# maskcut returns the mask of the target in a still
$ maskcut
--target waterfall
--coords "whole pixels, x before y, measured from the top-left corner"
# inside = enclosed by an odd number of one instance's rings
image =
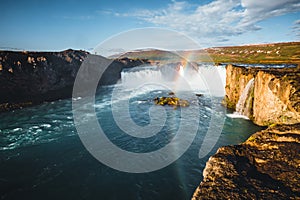
[[[152,66],[135,67],[130,69],[126,69],[122,71],[121,76],[121,83],[124,88],[136,88],[139,86],[143,86],[148,85],[147,87],[153,90],[157,89],[159,90],[167,88],[162,86],[168,86],[173,92],[180,91],[184,91],[191,90],[198,93],[209,93],[215,96],[224,96],[224,92],[225,78],[226,72],[224,67],[216,67],[212,65],[199,65],[198,68],[188,66],[184,66],[180,65],[178,69],[176,64],[170,64],[162,67]],[[212,87],[208,88],[207,84],[215,85],[219,87]],[[222,82],[219,84],[212,84],[217,81]],[[219,79],[216,77],[219,76]]]
[[[124,86],[129,87],[135,87],[144,83],[151,82],[160,82],[164,81],[161,71],[158,70],[154,68],[148,68],[144,67],[146,68],[137,68],[132,70],[126,71],[121,72],[121,81]]]
[[[236,105],[236,114],[242,115],[248,117],[249,117],[251,113],[250,114],[252,107],[252,100],[251,93],[253,92],[254,86],[254,78],[252,78],[247,84],[245,88],[240,96],[240,97],[237,104]]]

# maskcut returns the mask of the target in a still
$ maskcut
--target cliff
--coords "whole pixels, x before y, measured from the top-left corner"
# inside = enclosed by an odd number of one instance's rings
[[[52,101],[60,99],[69,98],[72,96],[73,85],[78,71],[82,63],[87,60],[97,59],[106,63],[110,63],[109,68],[108,66],[99,82],[99,85],[107,85],[114,84],[120,79],[122,69],[126,67],[132,67],[146,63],[148,62],[144,60],[134,60],[126,58],[113,60],[110,60],[101,56],[97,56],[91,55],[87,52],[83,51],[69,50],[59,52],[30,52],[0,51],[0,112],[37,104],[47,101]],[[106,67],[99,65],[99,69]]]
[[[300,71],[299,66],[294,68],[281,68],[283,69],[246,67],[226,65],[226,95],[224,99],[224,103],[227,107],[238,110],[242,107],[247,112],[243,112],[255,123],[262,126],[269,125],[268,129],[255,133],[245,142],[239,145],[229,146],[219,148],[216,154],[209,159],[203,173],[204,179],[196,190],[193,196],[192,200],[205,199],[300,199],[300,122]],[[241,99],[245,101],[238,101]]]
[[[224,101],[227,107],[235,109],[239,99],[247,84],[254,77],[254,90],[248,98],[247,100],[249,113],[248,116],[253,122],[259,125],[264,126],[272,124],[292,124],[300,122],[300,72],[299,68],[284,68],[280,69],[268,68],[257,68],[253,67],[249,68],[230,65],[226,65],[226,94]]]
[[[205,199],[300,199],[300,194],[300,124],[293,125],[278,125],[254,134],[245,142],[240,145],[221,147],[215,155],[211,157],[207,163],[203,173],[204,178],[200,185],[196,190],[192,199],[194,200]]]

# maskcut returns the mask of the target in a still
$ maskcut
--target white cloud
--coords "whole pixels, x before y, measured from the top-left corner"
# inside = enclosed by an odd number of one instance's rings
[[[257,23],[268,18],[285,14],[287,13],[300,11],[300,4],[299,0],[266,0],[262,1],[250,0],[215,0],[207,4],[198,6],[190,4],[185,1],[180,2],[174,1],[165,8],[157,10],[149,10],[147,9],[139,10],[129,13],[121,14],[119,16],[134,17],[152,24],[156,26],[165,27],[177,30],[186,33],[190,36],[196,38],[201,42],[201,39],[205,39],[204,43],[219,43],[226,42],[230,37],[242,34],[246,32],[259,30],[262,28],[257,25]]]
[[[244,17],[242,20],[243,23],[248,24],[253,24],[255,23],[271,17],[277,16],[289,13],[294,12],[300,11],[300,4],[299,0],[275,0],[277,1],[271,0],[258,1],[248,0],[241,0],[241,5],[245,8],[244,13]]]
[[[300,18],[298,21],[297,19],[294,23],[294,26],[292,27],[293,29],[293,31],[300,40]]]
[[[287,12],[295,11],[299,10],[300,3],[299,0],[275,0],[277,1],[271,0],[258,1],[254,0],[241,0],[241,2],[242,6],[246,8],[250,11],[255,13],[256,12],[268,12],[272,13],[283,14]]]

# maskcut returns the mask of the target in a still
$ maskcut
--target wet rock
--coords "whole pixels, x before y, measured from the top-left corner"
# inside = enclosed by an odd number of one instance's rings
[[[216,154],[209,159],[203,173],[204,179],[196,190],[193,196],[192,200],[207,199],[300,199],[300,123],[293,125],[284,125],[271,127],[263,131],[254,134],[245,142],[239,145],[222,147],[218,150]]]
[[[186,100],[181,99],[177,97],[156,97],[154,100],[155,104],[158,105],[164,106],[167,105],[175,107],[179,106],[180,107],[185,107],[189,106],[189,102]]]

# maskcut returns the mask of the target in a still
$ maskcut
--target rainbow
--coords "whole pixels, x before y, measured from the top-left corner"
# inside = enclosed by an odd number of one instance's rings
[[[187,68],[189,61],[189,57],[192,55],[188,54],[187,58],[185,55],[185,57],[181,57],[181,61],[179,63],[176,67],[176,72],[177,72],[174,78],[174,82],[175,84],[173,90],[176,91],[177,91],[177,90],[182,84],[184,80],[185,76],[185,72]]]

